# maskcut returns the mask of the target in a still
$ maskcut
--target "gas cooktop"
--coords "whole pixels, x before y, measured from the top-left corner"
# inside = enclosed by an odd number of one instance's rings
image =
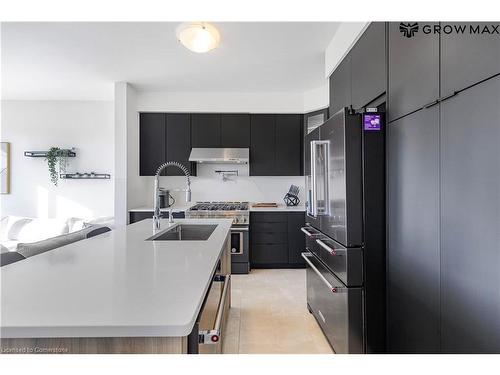
[[[234,224],[239,224],[248,225],[249,221],[249,202],[197,202],[197,204],[186,211],[186,218],[232,218]]]
[[[189,209],[191,211],[247,211],[249,206],[249,202],[197,202],[197,204]]]

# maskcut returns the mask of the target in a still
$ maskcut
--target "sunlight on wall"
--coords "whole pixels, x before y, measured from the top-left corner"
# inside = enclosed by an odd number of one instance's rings
[[[56,203],[55,208],[56,208],[55,217],[63,218],[67,217],[94,218],[94,211],[72,200],[60,195],[55,196]]]
[[[37,186],[37,217],[40,218],[49,218],[49,193],[47,189],[47,188],[41,186]]]

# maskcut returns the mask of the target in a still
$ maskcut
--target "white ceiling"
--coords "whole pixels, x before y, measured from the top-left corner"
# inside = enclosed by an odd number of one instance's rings
[[[113,99],[113,81],[128,81],[139,91],[204,92],[302,92],[324,84],[324,52],[340,23],[273,22],[269,23],[214,23],[222,34],[220,47],[206,54],[196,54],[186,49],[176,40],[175,31],[178,23],[3,23],[1,33],[2,52],[1,61],[2,99]]]

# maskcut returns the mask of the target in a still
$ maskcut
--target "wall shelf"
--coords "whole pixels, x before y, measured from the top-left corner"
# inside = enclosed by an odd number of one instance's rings
[[[48,153],[48,151],[25,151],[24,154],[25,157],[42,157],[46,158]],[[62,151],[66,151],[68,152],[66,156],[69,157],[76,157],[76,153],[74,151],[68,150],[60,150]],[[63,155],[59,155],[57,156],[61,156]]]
[[[80,173],[76,172],[78,173],[72,173],[60,174],[60,178],[63,179],[104,179],[109,180],[111,176],[109,175],[111,174],[92,173],[94,172],[86,173]]]

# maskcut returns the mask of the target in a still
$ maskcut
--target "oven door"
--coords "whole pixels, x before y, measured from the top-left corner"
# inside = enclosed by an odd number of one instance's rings
[[[196,323],[188,339],[188,354],[223,354],[224,333],[229,313],[230,303],[230,288],[231,280],[230,275],[215,275],[209,291],[206,296],[200,313]]]
[[[245,252],[245,236],[247,235],[249,230],[248,226],[241,226],[233,225],[231,228],[231,253],[233,260],[235,255],[243,255]]]
[[[231,255],[231,273],[236,274],[248,274],[250,269],[249,256],[249,225],[238,225],[236,224],[231,227],[231,232],[230,236],[231,240],[231,245],[230,249]]]
[[[318,322],[330,344],[337,354],[364,353],[363,289],[359,287],[347,287],[329,271],[317,257],[311,253],[301,253],[307,264],[306,278],[307,288],[307,303],[310,310]]]

